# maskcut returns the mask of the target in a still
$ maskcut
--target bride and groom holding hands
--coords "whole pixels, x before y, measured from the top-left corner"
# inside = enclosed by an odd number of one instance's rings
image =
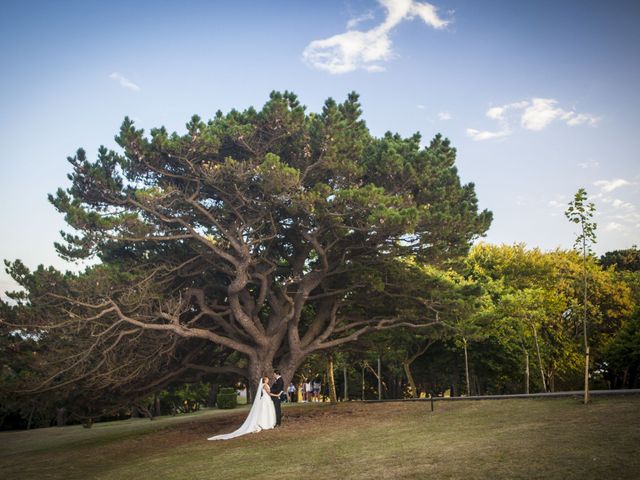
[[[284,382],[277,369],[274,373],[275,380],[270,387],[269,376],[264,376],[261,380],[256,393],[253,404],[245,421],[237,430],[228,434],[218,435],[208,438],[208,440],[226,440],[243,435],[277,427],[281,425],[281,395],[284,390]]]

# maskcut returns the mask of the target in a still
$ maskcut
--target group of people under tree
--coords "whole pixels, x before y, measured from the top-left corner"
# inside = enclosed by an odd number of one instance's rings
[[[301,377],[301,378],[298,384],[291,382],[287,388],[287,401],[293,403],[300,402],[304,403],[309,402],[320,402],[325,396],[321,395],[322,385],[321,377],[317,376],[312,378]]]

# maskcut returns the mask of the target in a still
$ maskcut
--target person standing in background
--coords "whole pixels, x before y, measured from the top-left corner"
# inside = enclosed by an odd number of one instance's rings
[[[312,385],[313,391],[313,401],[318,402],[320,402],[320,397],[321,385],[322,387],[321,381],[319,377],[316,377],[313,382],[313,387]]]
[[[291,402],[297,402],[296,387],[295,385],[292,381],[289,386],[287,391],[288,395],[288,401]]]

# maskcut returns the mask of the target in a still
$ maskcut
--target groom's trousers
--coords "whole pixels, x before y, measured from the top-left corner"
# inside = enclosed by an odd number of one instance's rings
[[[282,418],[281,409],[281,402],[280,398],[273,397],[273,401],[275,409],[276,417],[276,426],[280,426],[281,424],[281,416]]]

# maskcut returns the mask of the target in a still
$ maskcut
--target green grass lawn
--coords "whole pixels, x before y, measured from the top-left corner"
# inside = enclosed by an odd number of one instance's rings
[[[381,478],[484,479],[640,479],[640,395],[626,398],[597,398],[586,407],[577,400],[552,399],[457,402],[436,402],[436,411],[432,413],[428,403],[363,404],[358,402],[340,404],[336,406],[322,404],[286,406],[283,428],[246,436],[223,442],[206,441],[207,436],[234,430],[244,419],[248,407],[232,411],[208,410],[191,416],[95,424],[90,431],[79,426],[0,433],[0,477],[10,479],[239,479],[258,478],[287,479]]]

